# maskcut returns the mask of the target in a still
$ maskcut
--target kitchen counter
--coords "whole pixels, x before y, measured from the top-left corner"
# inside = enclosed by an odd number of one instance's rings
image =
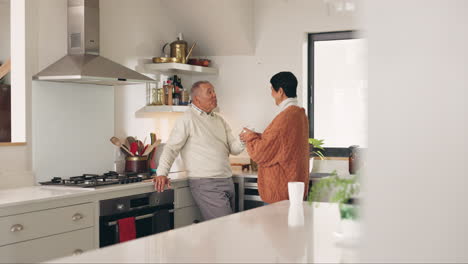
[[[71,198],[83,196],[98,195],[108,193],[108,192],[123,191],[131,189],[140,188],[147,186],[151,191],[152,182],[142,182],[138,183],[104,186],[96,188],[84,188],[60,186],[48,186],[42,185],[19,188],[0,190],[0,209],[6,207],[45,202],[65,198]],[[185,181],[187,179],[184,172],[178,172],[176,173],[171,173],[172,183],[174,184]]]
[[[70,197],[70,198],[83,195],[87,195],[95,189],[79,188],[72,187],[52,186],[31,186],[29,187],[1,190],[0,193],[0,208],[19,205],[27,203],[37,202],[41,202],[65,197]]]
[[[149,181],[129,184],[103,186],[96,188],[86,188],[57,186],[50,186],[42,185],[19,188],[0,190],[0,208],[43,202],[65,198],[70,198],[83,196],[98,195],[104,194],[109,192],[122,191],[138,188],[148,187],[148,191],[152,190],[153,183]],[[185,182],[187,177],[185,172],[176,172],[168,174],[171,180],[171,184],[174,185]],[[249,172],[238,172],[232,175],[234,177],[256,177],[256,174]]]
[[[148,191],[151,191],[152,181],[145,182],[119,185],[112,185],[95,188],[82,188],[58,186],[33,186],[20,188],[0,190],[0,208],[36,203],[65,198],[70,198],[83,196],[98,195],[104,194],[109,192],[122,191],[138,188],[148,187]],[[236,170],[234,168],[233,173],[233,177],[236,183],[243,183],[245,179],[252,178],[257,178],[257,172]],[[187,177],[185,172],[176,172],[168,174],[171,179],[171,184],[174,185],[185,182]],[[318,174],[311,174],[311,179],[316,178],[325,177],[330,174],[324,173],[320,173]]]
[[[337,204],[320,203],[318,207],[309,205],[305,202],[301,205],[291,208],[288,201],[283,201],[258,208],[174,230],[85,253],[81,255],[63,258],[51,261],[50,263],[168,263],[182,262],[187,263],[201,262],[205,263],[222,262],[236,263],[245,262],[290,262],[315,263],[330,262],[357,261],[356,250],[351,247],[347,246],[334,235],[334,231],[339,231],[340,223]]]

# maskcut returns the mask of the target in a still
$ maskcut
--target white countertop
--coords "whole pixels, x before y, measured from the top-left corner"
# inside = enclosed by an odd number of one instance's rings
[[[283,201],[258,208],[154,235],[85,253],[83,255],[68,257],[51,261],[51,263],[167,263],[181,262],[188,263],[200,262],[204,263],[223,262],[237,263],[242,262],[301,262],[314,263],[352,261],[357,261],[355,250],[340,246],[340,242],[333,234],[340,229],[339,213],[336,204],[320,203],[318,207],[309,205],[305,202],[301,205],[294,207],[289,207],[289,201]]]
[[[112,185],[95,188],[66,187],[62,186],[48,186],[42,185],[11,189],[0,190],[0,208],[41,202],[63,198],[70,198],[93,194],[99,194],[109,192],[125,190],[147,186],[154,184],[151,182],[140,182],[142,183],[137,183],[117,185]],[[243,171],[239,169],[233,169],[233,177],[252,178],[257,178],[257,172],[251,171]],[[174,172],[169,174],[169,177],[173,183],[186,180],[187,177],[185,172]]]
[[[72,187],[54,186],[32,186],[28,187],[0,190],[0,207],[13,206],[18,205],[32,201],[46,201],[50,199],[55,199],[63,197],[73,197],[87,194],[95,189],[79,188]]]
[[[97,194],[143,187],[153,185],[153,182],[142,182],[138,183],[116,185],[112,185],[95,188],[66,187],[64,186],[50,186],[42,185],[19,188],[0,190],[0,208],[48,201],[63,198],[70,198],[93,194]],[[187,179],[185,172],[175,172],[168,174],[173,184],[174,182],[183,181]],[[242,177],[256,177],[256,174],[248,172],[244,173],[240,172],[236,172],[233,176]]]

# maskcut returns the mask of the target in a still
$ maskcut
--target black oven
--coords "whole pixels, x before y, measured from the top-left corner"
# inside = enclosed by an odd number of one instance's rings
[[[167,190],[161,193],[155,192],[135,195],[100,201],[100,247],[104,247],[110,245],[115,244],[120,242],[119,229],[119,220],[130,217],[135,217],[135,224],[136,238],[142,237],[173,229],[174,218],[173,214],[174,190]]]

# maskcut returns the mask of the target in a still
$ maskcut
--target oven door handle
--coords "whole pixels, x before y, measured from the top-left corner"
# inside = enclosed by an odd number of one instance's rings
[[[153,214],[148,214],[135,217],[135,221],[148,218],[153,217],[155,213],[151,213]],[[117,221],[110,221],[112,222],[108,222],[107,225],[109,226],[113,226],[117,224]]]

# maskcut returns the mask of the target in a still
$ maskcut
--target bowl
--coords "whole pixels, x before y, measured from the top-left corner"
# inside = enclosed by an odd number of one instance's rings
[[[211,61],[208,59],[202,59],[192,58],[188,60],[188,64],[207,67],[210,65]]]

